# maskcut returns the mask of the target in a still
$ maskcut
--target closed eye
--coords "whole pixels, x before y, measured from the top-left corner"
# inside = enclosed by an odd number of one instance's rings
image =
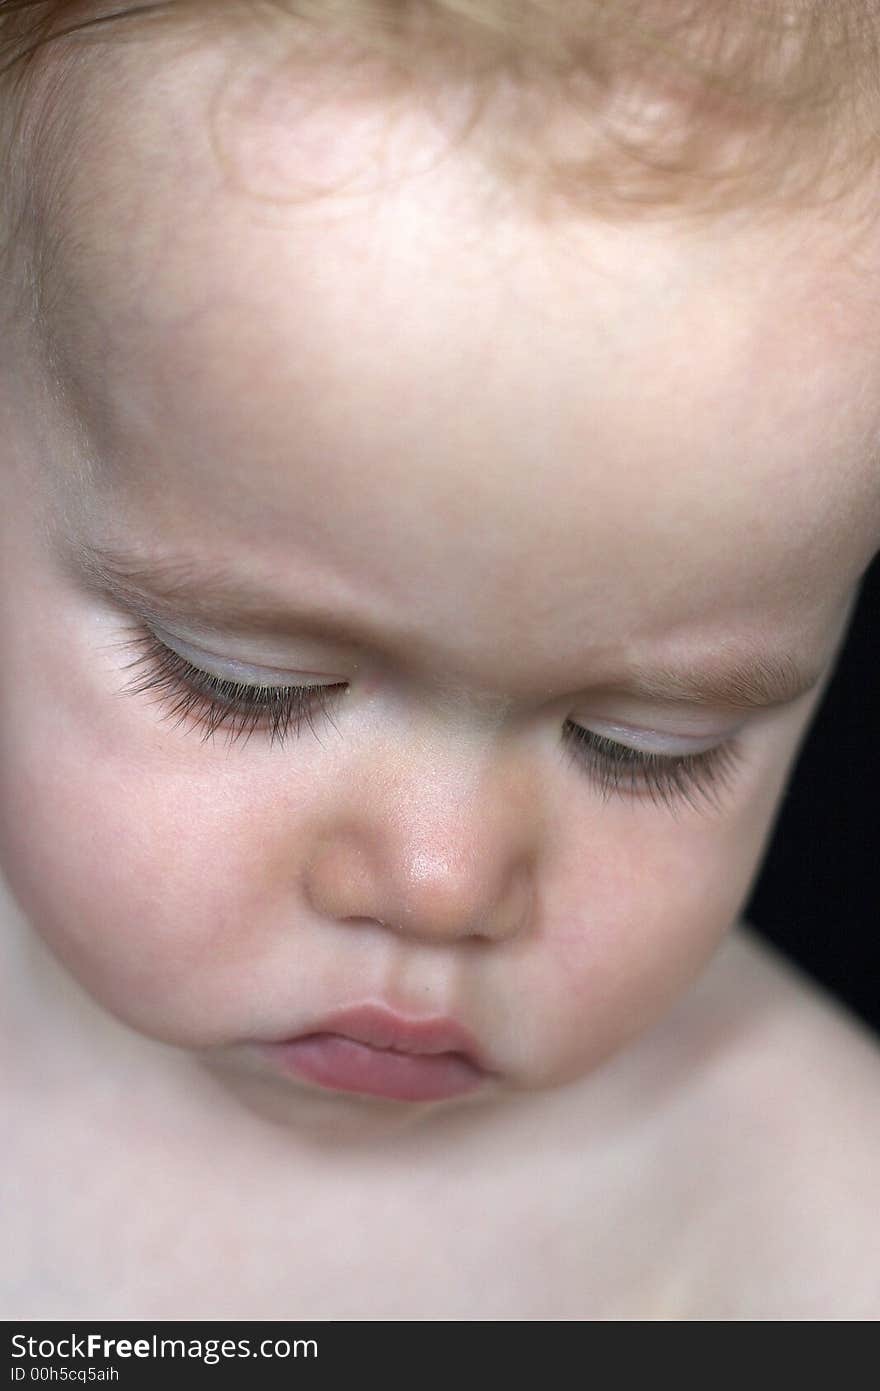
[[[743,762],[743,750],[739,741],[732,739],[698,754],[670,756],[640,751],[606,738],[570,721],[566,721],[564,735],[565,745],[571,760],[581,767],[586,767],[605,801],[614,795],[632,798],[648,798],[671,809],[685,801],[698,811],[700,798],[707,800],[714,811],[722,811],[717,794],[730,790],[733,776]]]
[[[228,745],[245,736],[245,744],[256,729],[263,729],[269,734],[270,744],[283,744],[291,732],[298,737],[305,722],[318,738],[313,719],[316,712],[329,719],[331,701],[347,688],[347,683],[277,686],[244,683],[215,676],[194,666],[158,640],[151,630],[138,625],[134,637],[124,641],[122,647],[139,650],[140,655],[128,667],[141,670],[139,674],[123,688],[125,693],[138,694],[154,690],[168,707],[167,718],[178,716],[174,729],[184,722],[203,731],[202,743],[211,738],[220,727],[228,731]]]
[[[282,745],[291,733],[297,738],[306,723],[318,738],[313,719],[316,713],[332,721],[331,706],[348,688],[348,683],[273,686],[237,682],[202,671],[158,640],[151,630],[138,624],[134,636],[120,645],[140,653],[128,667],[140,672],[124,688],[125,693],[137,694],[155,690],[167,708],[167,718],[177,717],[174,729],[184,722],[203,731],[203,743],[219,729],[227,729],[230,744],[260,728],[269,734],[270,743]],[[586,770],[606,802],[612,795],[631,799],[648,799],[672,808],[683,801],[698,809],[697,799],[704,798],[718,811],[717,795],[728,787],[743,758],[740,744],[732,739],[700,754],[671,756],[643,752],[609,739],[567,720],[563,732],[563,746],[580,772]]]

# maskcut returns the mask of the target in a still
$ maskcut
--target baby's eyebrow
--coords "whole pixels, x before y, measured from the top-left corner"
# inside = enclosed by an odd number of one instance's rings
[[[628,670],[628,682],[644,696],[670,703],[717,705],[744,711],[782,706],[792,703],[817,687],[825,672],[825,667],[806,669],[791,655],[756,651],[752,653],[692,661],[687,667],[680,664],[674,668],[656,662],[647,667],[634,663]]]
[[[359,648],[370,642],[378,651],[391,648],[388,631],[370,623],[369,618],[350,618],[320,607],[303,608],[255,588],[248,589],[241,575],[232,574],[221,564],[197,565],[186,557],[164,557],[65,538],[59,554],[63,572],[75,583],[100,597],[111,597],[157,624],[191,619],[226,634],[236,629],[276,635],[282,632],[313,635]],[[741,648],[676,662],[630,660],[614,681],[603,673],[602,688],[617,688],[670,704],[703,704],[745,711],[788,705],[817,687],[826,672],[827,663],[805,669],[791,654]],[[393,638],[399,650],[419,641],[420,632],[400,630]]]
[[[162,556],[65,538],[60,555],[64,573],[79,585],[100,596],[109,596],[156,622],[190,619],[227,633],[239,629],[255,634],[305,633],[357,647],[369,642],[379,648],[389,646],[389,632],[365,618],[350,619],[319,605],[301,606],[257,585],[218,562],[195,562],[186,557]],[[410,640],[410,634],[401,629],[398,641],[401,646]]]

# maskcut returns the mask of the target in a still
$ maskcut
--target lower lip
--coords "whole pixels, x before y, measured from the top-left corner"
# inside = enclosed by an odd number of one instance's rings
[[[462,1055],[454,1053],[412,1054],[376,1048],[333,1033],[317,1033],[289,1042],[260,1045],[261,1052],[282,1069],[326,1088],[405,1101],[425,1101],[445,1099],[472,1091],[481,1085],[488,1075]]]

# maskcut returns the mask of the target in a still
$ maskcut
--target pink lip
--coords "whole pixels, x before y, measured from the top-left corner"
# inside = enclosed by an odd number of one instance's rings
[[[482,1064],[473,1036],[454,1021],[446,1018],[407,1019],[381,1006],[367,1005],[341,1009],[318,1021],[309,1032],[281,1042],[261,1045],[262,1053],[283,1069],[332,1090],[343,1090],[407,1101],[439,1100],[473,1090],[486,1080],[489,1071]]]
[[[421,1055],[430,1055],[449,1052],[462,1053],[478,1063],[476,1043],[470,1034],[453,1020],[442,1018],[408,1020],[380,1006],[368,1005],[344,1008],[321,1020],[312,1032],[336,1033],[376,1048]]]

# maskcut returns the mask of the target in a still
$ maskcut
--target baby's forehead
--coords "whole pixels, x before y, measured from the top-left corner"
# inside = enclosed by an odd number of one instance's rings
[[[846,224],[804,219],[765,235],[733,222],[700,233],[581,220],[559,228],[532,223],[508,202],[470,196],[475,174],[467,160],[443,159],[414,118],[383,166],[399,181],[323,201],[265,201],[254,188],[226,182],[210,138],[204,99],[218,75],[210,53],[128,83],[116,77],[118,102],[69,93],[79,116],[68,129],[77,154],[42,205],[54,251],[45,309],[45,336],[118,477],[166,477],[175,497],[224,493],[240,507],[239,482],[286,518],[291,498],[278,490],[279,460],[296,481],[300,527],[326,528],[319,502],[357,509],[365,481],[390,507],[389,547],[409,506],[417,528],[427,511],[440,524],[491,519],[497,556],[507,534],[510,557],[568,556],[582,516],[596,568],[615,576],[619,593],[642,567],[620,564],[623,552],[651,549],[673,588],[694,585],[723,548],[728,599],[742,586],[780,586],[779,554],[788,553],[792,595],[806,566],[831,573],[838,556],[858,574],[880,541],[876,446],[880,400],[874,387],[873,296],[856,295],[857,269],[876,274],[867,240],[854,267]],[[325,104],[309,138],[296,142],[295,174],[320,184],[328,149],[349,169],[369,168],[377,130],[343,103],[332,122]],[[250,104],[225,133],[244,183],[291,177],[275,120]]]

